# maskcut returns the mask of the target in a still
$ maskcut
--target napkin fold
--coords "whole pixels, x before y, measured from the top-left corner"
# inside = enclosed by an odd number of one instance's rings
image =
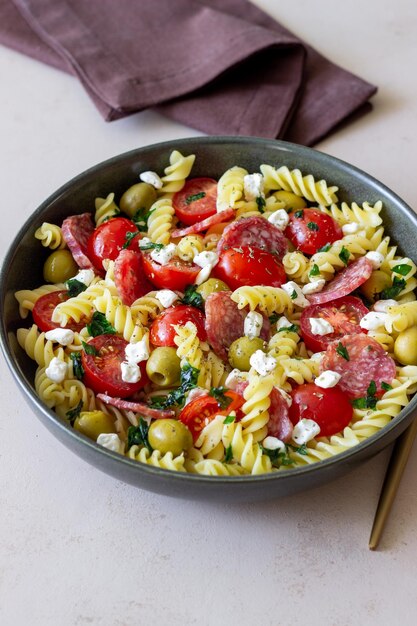
[[[80,81],[105,119],[111,121],[148,108],[154,108],[173,119],[209,134],[249,135],[284,139],[311,146],[344,122],[370,108],[369,99],[376,91],[376,87],[332,63],[265,13],[246,0],[0,0],[0,42],[34,58],[75,75]]]

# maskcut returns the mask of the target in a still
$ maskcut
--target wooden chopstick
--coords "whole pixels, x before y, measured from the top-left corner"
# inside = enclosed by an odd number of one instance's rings
[[[381,537],[399,485],[415,438],[417,434],[417,417],[400,437],[396,441],[393,449],[386,473],[379,500],[370,537],[369,542],[369,548],[374,551],[377,547]]]

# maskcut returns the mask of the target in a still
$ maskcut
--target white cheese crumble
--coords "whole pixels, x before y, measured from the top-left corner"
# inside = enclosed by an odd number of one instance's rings
[[[266,355],[262,350],[257,350],[251,355],[250,360],[250,364],[255,370],[258,374],[262,376],[266,376],[273,371],[276,366],[277,362],[275,358],[271,356]]]
[[[348,235],[357,233],[360,229],[361,227],[359,223],[355,222],[351,222],[342,226],[342,231],[344,235]]]
[[[302,445],[313,439],[315,437],[320,433],[320,428],[318,424],[314,421],[310,419],[302,418],[294,427],[292,437],[297,445]]]
[[[325,284],[325,279],[317,279],[305,284],[302,288],[302,294],[307,295],[320,292],[323,288]]]
[[[76,280],[82,283],[88,287],[92,282],[95,277],[94,271],[91,269],[81,269],[73,278],[73,280]]]
[[[141,181],[151,185],[156,189],[161,189],[163,185],[163,182],[160,177],[156,172],[152,171],[146,171],[141,173],[139,177]]]
[[[139,248],[144,247],[153,242],[152,241],[149,237],[144,237],[140,239],[139,244]]]
[[[340,381],[341,375],[337,372],[330,370],[324,370],[313,382],[318,386],[325,389],[332,388]]]
[[[206,265],[208,266],[203,267],[197,275],[194,284],[199,285],[206,281],[210,276],[212,270],[212,266],[210,265]]]
[[[64,361],[54,356],[45,371],[46,376],[52,381],[58,383],[63,382],[66,376],[68,369],[68,364]]]
[[[125,351],[126,360],[128,363],[137,364],[145,360],[149,359],[150,354],[149,341],[149,333],[147,333],[141,340],[135,343],[130,343],[126,346]]]
[[[176,246],[174,243],[170,243],[159,250],[155,249],[150,253],[151,258],[157,263],[161,265],[165,265],[169,263],[175,255],[176,251]]]
[[[247,315],[244,321],[244,335],[251,339],[256,338],[254,337],[259,337],[263,324],[264,320],[261,314],[255,311],[250,311]]]
[[[310,305],[309,301],[305,297],[300,287],[293,281],[289,281],[289,282],[282,284],[281,287],[290,297],[292,299],[293,303],[302,308],[304,308]]]
[[[375,251],[371,251],[367,253],[366,252],[365,256],[371,263],[374,270],[376,270],[380,268],[385,258],[384,255],[379,252]]]
[[[117,434],[113,433],[103,433],[98,436],[97,441],[98,444],[111,451],[116,452],[123,455],[124,450],[124,446]]]
[[[375,312],[371,311],[364,316],[360,321],[360,327],[367,330],[375,330],[385,325],[385,322],[388,316],[388,313],[380,312]]]
[[[273,212],[268,218],[268,221],[274,225],[281,230],[284,231],[287,226],[289,222],[289,215],[285,209],[279,209]]]
[[[326,320],[322,318],[310,318],[309,320],[312,334],[322,336],[333,333],[335,328]]]
[[[273,436],[267,436],[262,442],[262,446],[265,448],[269,450],[279,450],[279,452],[285,453],[286,451],[286,446],[284,442],[277,438]]]
[[[202,251],[195,256],[193,260],[195,264],[202,268],[209,266],[212,268],[218,263],[219,257],[217,253],[213,251]]]
[[[321,352],[313,353],[309,359],[315,362],[320,362],[324,356],[326,352],[322,351]]]
[[[387,313],[391,307],[396,306],[399,304],[396,300],[392,299],[389,299],[385,300],[380,300],[374,303],[373,308],[374,311],[382,313]]]
[[[261,197],[264,198],[264,180],[262,174],[258,173],[250,174],[244,176],[244,192],[246,201],[251,201],[256,200],[257,197]]]
[[[234,391],[237,387],[239,383],[248,381],[249,376],[249,372],[243,372],[236,368],[234,368],[228,375],[225,381],[225,386]]]
[[[173,305],[174,302],[178,300],[178,296],[174,291],[167,289],[163,289],[156,292],[155,297],[157,298],[164,308],[167,308]]]
[[[141,370],[137,364],[131,362],[123,361],[120,366],[121,370],[121,376],[123,381],[127,383],[137,383],[141,378]]]
[[[196,399],[200,397],[206,396],[209,392],[205,389],[200,387],[195,387],[189,391],[188,395],[185,402],[185,406],[191,402]]]
[[[45,334],[45,338],[51,341],[56,342],[63,346],[67,346],[73,343],[75,334],[72,330],[64,328],[57,328],[47,331]]]

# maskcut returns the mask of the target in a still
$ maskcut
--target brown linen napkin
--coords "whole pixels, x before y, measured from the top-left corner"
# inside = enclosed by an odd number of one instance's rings
[[[312,145],[353,114],[362,112],[377,88],[330,62],[263,12],[246,0],[0,0],[0,42],[77,76],[106,120],[113,120],[147,108],[154,107],[169,117],[210,134],[251,135],[277,138]]]

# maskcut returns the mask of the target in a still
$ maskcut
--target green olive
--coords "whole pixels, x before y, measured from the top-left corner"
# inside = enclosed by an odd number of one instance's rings
[[[149,428],[148,435],[149,442],[152,448],[158,450],[163,454],[170,452],[175,456],[179,456],[182,452],[191,448],[193,444],[192,434],[185,424],[175,419],[158,419],[153,422]]]
[[[306,208],[307,204],[305,199],[291,192],[280,190],[273,194],[276,198],[278,200],[285,202],[285,209],[300,210],[298,209]]]
[[[133,218],[138,210],[142,208],[149,210],[151,206],[157,199],[157,193],[154,187],[147,183],[141,182],[130,187],[122,196],[120,200],[120,209],[131,218]]]
[[[255,351],[264,349],[264,342],[261,338],[257,337],[251,339],[245,336],[234,341],[229,348],[229,362],[232,367],[244,371],[250,371],[250,358]]]
[[[157,347],[152,352],[146,364],[146,371],[148,376],[152,382],[162,387],[169,387],[180,383],[180,375],[181,369],[180,360],[176,353],[176,349],[173,347]]]
[[[394,355],[399,362],[404,365],[417,365],[417,326],[412,326],[399,334],[394,345]]]
[[[75,262],[70,251],[65,249],[60,250],[56,250],[49,255],[44,264],[43,271],[43,275],[46,282],[53,283],[57,283],[64,282],[77,274],[79,268]]]
[[[210,278],[197,287],[196,291],[201,295],[204,301],[205,301],[210,294],[215,292],[226,291],[230,291],[230,289],[226,283],[221,280],[214,278]]]
[[[100,410],[81,412],[74,422],[74,429],[80,432],[95,441],[96,441],[99,435],[103,433],[115,433],[114,418]]]
[[[377,295],[387,288],[391,286],[391,281],[388,275],[384,272],[380,270],[374,270],[371,275],[367,281],[361,285],[360,289],[365,296],[372,302],[376,299]]]

